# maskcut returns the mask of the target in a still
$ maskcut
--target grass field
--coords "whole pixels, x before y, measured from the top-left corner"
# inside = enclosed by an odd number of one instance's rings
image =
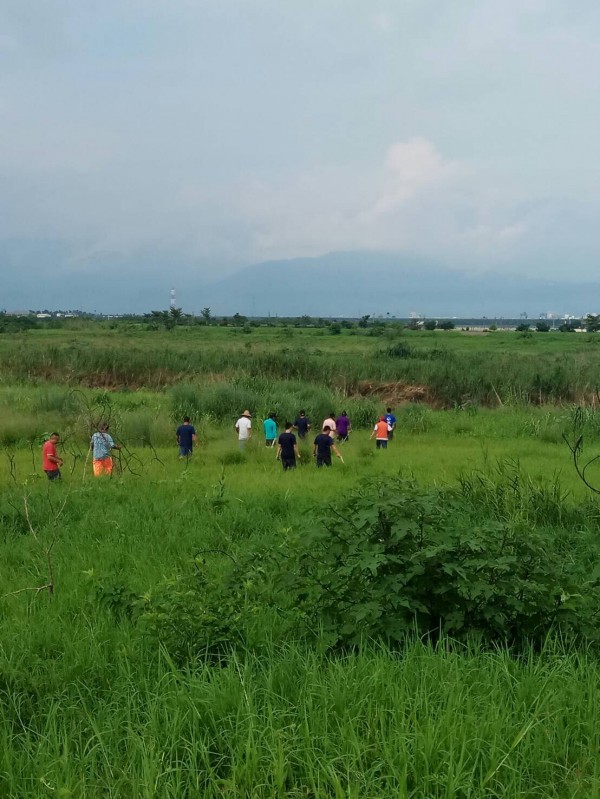
[[[585,435],[585,456],[600,452],[600,425],[593,405],[578,413],[572,404],[504,403],[493,408],[473,402],[442,408],[413,403],[397,406],[398,434],[386,452],[376,451],[368,430],[385,397],[355,393],[356,380],[399,381],[377,354],[390,343],[364,335],[317,336],[317,331],[294,330],[282,345],[281,331],[257,329],[249,336],[227,329],[158,331],[37,331],[0,339],[0,578],[0,796],[17,797],[335,797],[600,797],[599,741],[600,663],[595,641],[577,641],[556,630],[524,647],[485,643],[475,635],[462,641],[409,635],[400,646],[368,638],[353,647],[333,647],[319,629],[307,630],[282,590],[277,559],[291,541],[310,535],[323,509],[343,506],[366,478],[390,483],[399,473],[419,484],[467,494],[481,517],[548,540],[548,559],[559,558],[553,542],[561,540],[564,561],[585,556],[584,570],[597,568],[598,503],[576,474],[563,436]],[[516,360],[524,373],[539,361],[582,360],[590,387],[596,378],[596,346],[583,337],[548,334],[531,341],[507,334],[473,337],[438,332],[400,337],[414,351],[446,347],[476,369],[494,357]],[[316,470],[307,446],[294,473],[284,473],[260,435],[261,413],[295,413],[301,401],[313,416],[346,405],[357,428],[330,470]],[[106,416],[124,448],[112,480],[91,477],[86,441],[93,423]],[[322,358],[313,380],[279,371],[253,375],[248,363],[238,375],[238,350],[282,363],[281,346],[306,369]],[[63,483],[50,485],[41,471],[41,438],[55,428],[64,436]],[[173,429],[188,405],[200,432],[200,447],[190,462],[178,461]],[[256,438],[241,457],[232,424],[247,402],[256,413]],[[130,390],[101,379],[95,386],[81,375],[105,375],[107,354],[132,376]],[[586,477],[600,479],[592,464]]]

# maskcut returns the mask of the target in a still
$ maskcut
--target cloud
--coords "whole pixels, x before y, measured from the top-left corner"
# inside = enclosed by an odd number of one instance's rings
[[[433,142],[420,136],[393,143],[381,157],[379,165],[370,170],[350,165],[305,171],[280,182],[254,181],[238,186],[235,192],[235,214],[246,223],[253,259],[288,257],[292,255],[313,255],[337,249],[409,250],[448,260],[474,261],[483,257],[493,262],[510,255],[511,249],[527,231],[526,225],[515,218],[503,200],[480,185],[475,166],[469,162],[445,158]]]
[[[561,0],[491,0],[487,3],[379,0],[372,2],[329,0],[306,4],[264,0],[216,3],[211,0],[106,0],[98,4],[56,0],[18,0],[4,14],[0,53],[3,80],[0,92],[0,237],[52,238],[76,244],[80,253],[162,250],[168,263],[208,264],[217,269],[263,259],[315,255],[334,249],[406,249],[444,261],[482,267],[498,263],[515,264],[530,275],[568,264],[571,275],[595,274],[600,247],[597,217],[600,195],[593,168],[600,129],[600,58],[597,46],[600,4],[592,0],[567,5]]]
[[[392,17],[388,14],[381,12],[374,15],[372,19],[372,23],[375,30],[383,34],[389,34],[394,30],[395,26]]]
[[[397,142],[390,147],[386,159],[387,185],[382,195],[375,204],[372,213],[376,215],[388,213],[393,211],[416,195],[421,189],[449,180],[459,172],[459,165],[455,162],[445,162],[440,154],[432,143],[421,137],[417,137],[405,142]]]

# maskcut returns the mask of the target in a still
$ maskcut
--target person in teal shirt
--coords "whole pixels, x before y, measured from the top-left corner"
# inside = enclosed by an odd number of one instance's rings
[[[276,417],[274,413],[271,413],[263,423],[266,445],[267,447],[271,447],[275,446],[278,432],[277,428]]]

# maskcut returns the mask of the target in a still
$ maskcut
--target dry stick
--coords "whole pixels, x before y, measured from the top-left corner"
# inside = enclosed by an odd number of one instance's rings
[[[589,466],[600,459],[600,454],[591,459],[581,468],[579,461],[583,442],[583,437],[581,434],[573,444],[570,443],[565,434],[563,434],[563,438],[572,453],[573,463],[577,474],[585,485],[594,493],[600,495],[600,490],[592,485],[586,478],[586,471]]]
[[[119,454],[119,463],[122,474],[121,456],[123,454],[126,467],[130,473],[141,478],[142,475],[131,468],[130,463],[133,459],[139,463],[142,470],[144,469],[144,465],[140,458],[136,454],[131,452],[125,443],[121,440],[121,450],[118,450]]]
[[[20,589],[2,596],[10,596],[30,590],[34,590],[37,596],[41,591],[48,590],[50,596],[54,596],[55,583],[52,556],[53,550],[58,538],[58,522],[64,511],[70,496],[73,484],[71,483],[62,503],[59,509],[55,512],[49,496],[48,499],[51,508],[54,514],[52,539],[44,552],[48,570],[48,582],[42,586]],[[29,509],[28,497],[25,493],[23,497],[25,516],[29,530],[36,543],[42,548],[42,544],[36,532],[31,520]]]
[[[82,485],[84,482],[88,463],[91,451],[91,448],[88,448],[84,465],[82,476]]]
[[[166,467],[164,463],[158,456],[155,448],[149,439],[143,436],[141,438],[142,443],[146,442],[146,444],[152,451],[153,455],[153,459],[158,461],[163,467]],[[189,461],[189,454],[186,458],[186,468]]]
[[[503,403],[494,385],[492,384],[491,383],[491,387],[497,400],[500,407],[503,407]]]
[[[29,444],[31,453],[32,460],[32,464],[33,472],[36,472],[35,454],[33,444],[30,440]]]
[[[81,457],[81,453],[75,452],[72,448],[69,452],[72,458],[72,465],[70,469],[70,476],[72,477],[76,467],[77,462]]]
[[[24,592],[31,591],[36,592],[36,597],[42,590],[50,589],[50,585],[46,585],[37,587],[28,587],[22,588],[12,592],[7,593],[1,596],[0,595],[0,600],[11,596],[15,596]]]
[[[15,457],[14,453],[7,452],[7,456],[9,460],[10,468],[10,476],[15,484],[16,486],[17,484],[15,464]]]

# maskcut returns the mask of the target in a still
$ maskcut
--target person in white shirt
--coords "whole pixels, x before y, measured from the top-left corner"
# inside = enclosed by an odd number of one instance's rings
[[[336,433],[336,428],[335,413],[332,411],[329,416],[329,417],[324,420],[322,426],[322,432],[326,426],[329,427],[329,434],[332,439],[335,439]]]
[[[238,443],[240,450],[243,450],[246,442],[250,440],[252,435],[251,415],[249,410],[245,410],[234,426],[238,435]]]

